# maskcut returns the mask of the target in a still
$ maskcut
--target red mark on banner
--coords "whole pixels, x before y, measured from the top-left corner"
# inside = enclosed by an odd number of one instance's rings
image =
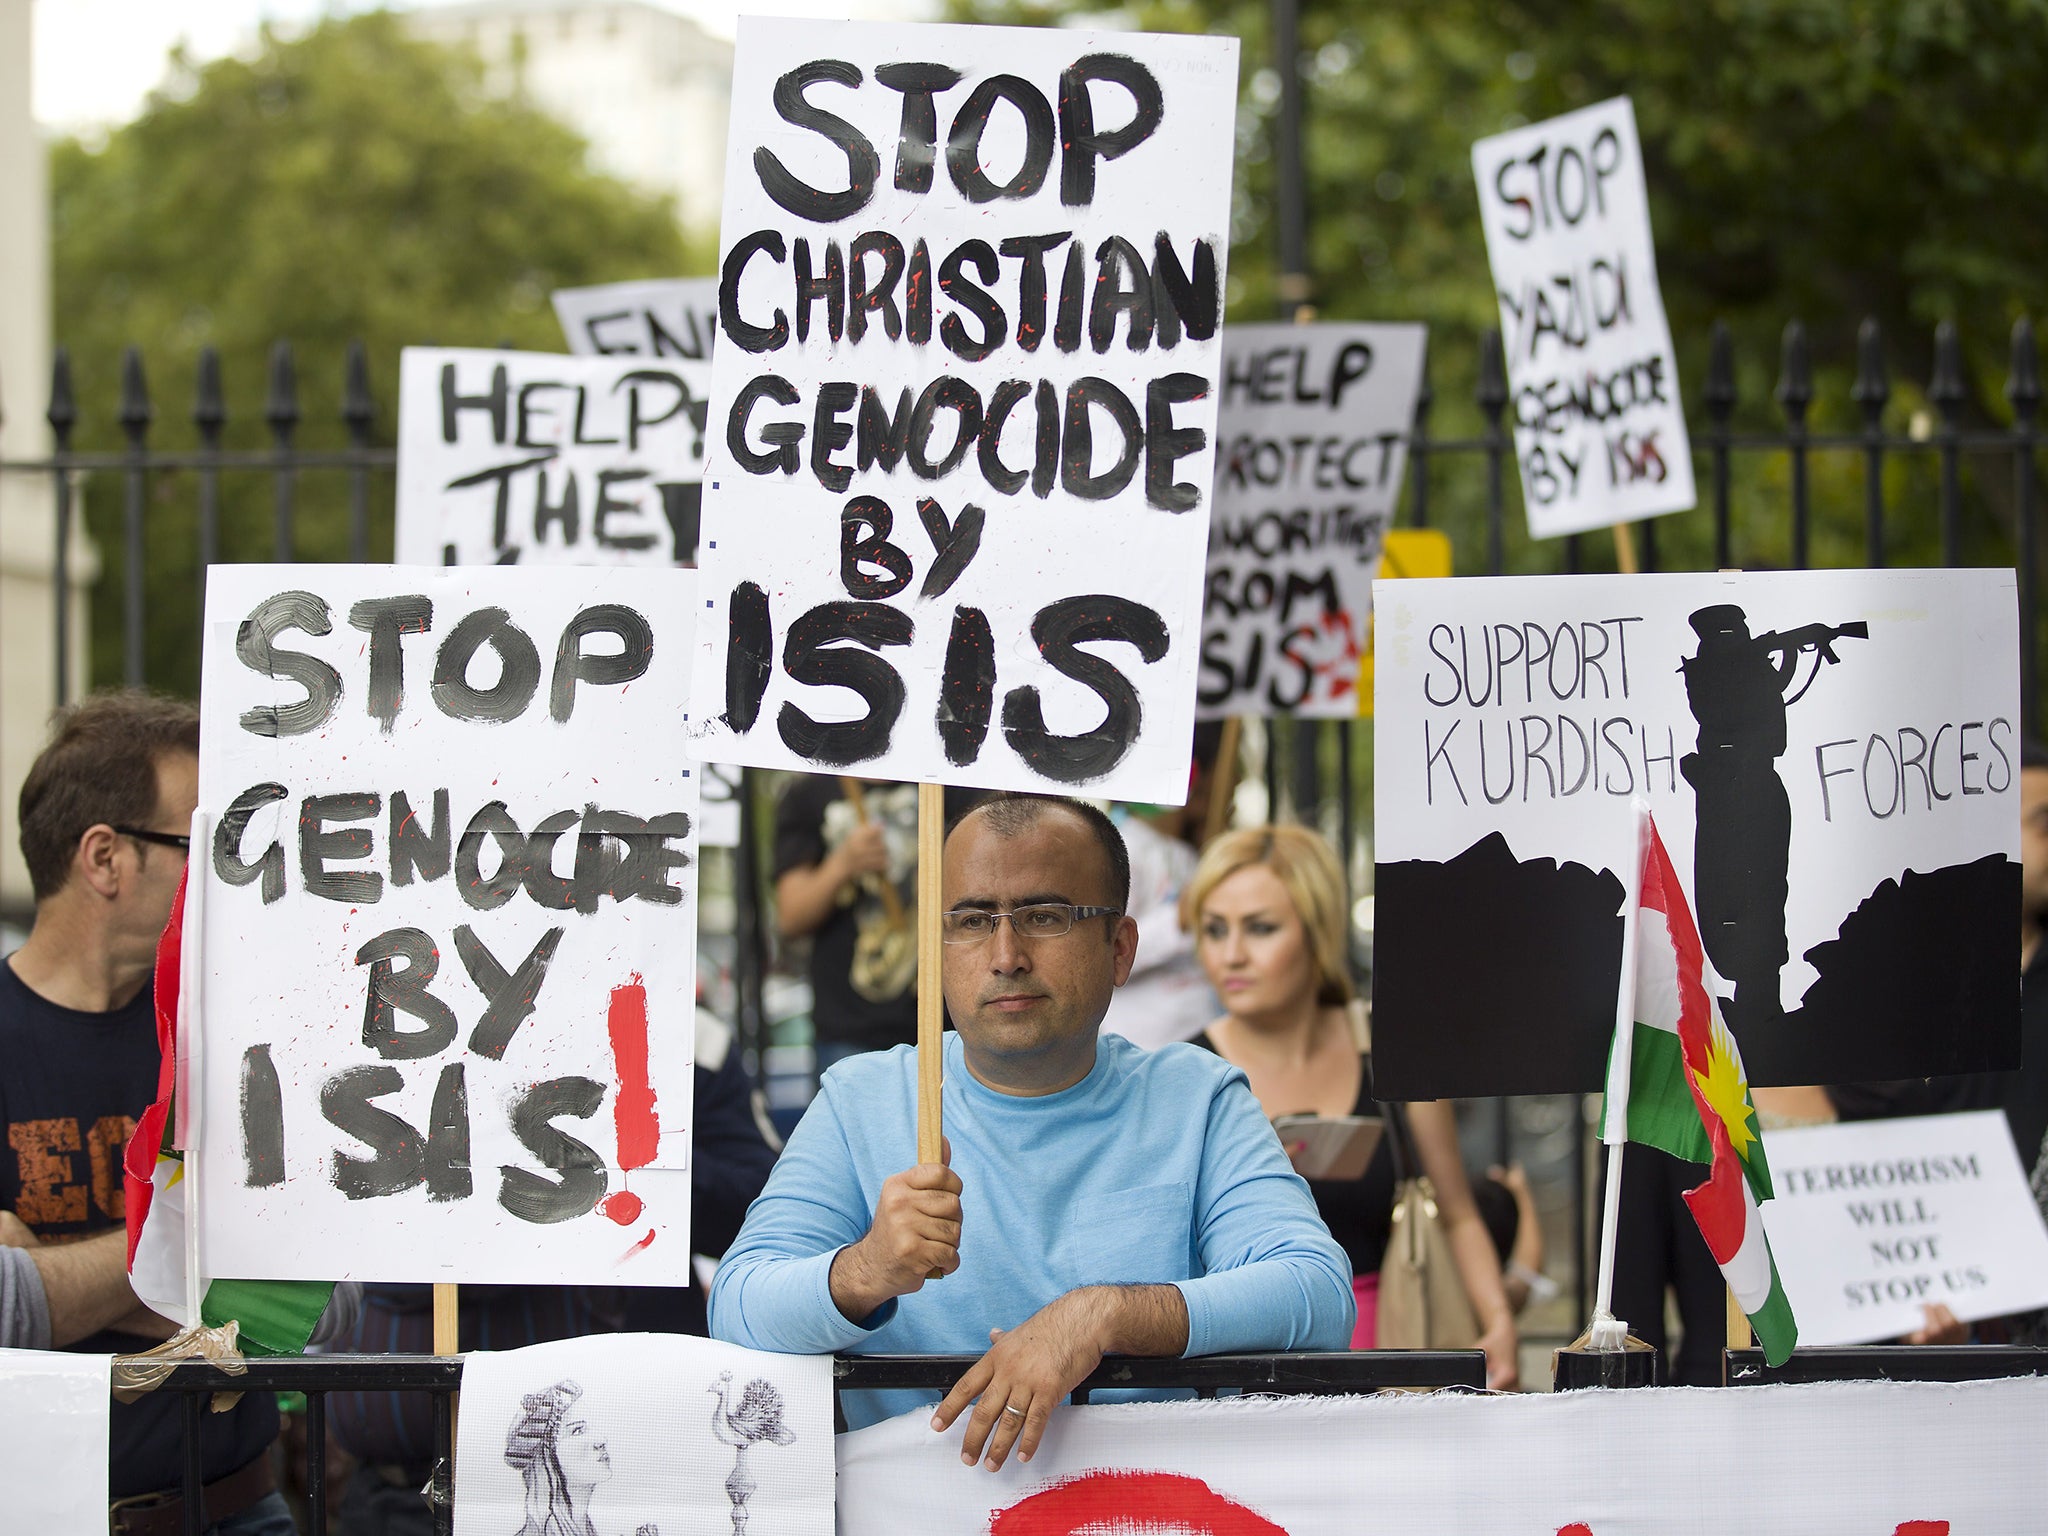
[[[990,1516],[989,1536],[1077,1536],[1086,1531],[1174,1531],[1196,1536],[1289,1536],[1283,1528],[1189,1476],[1166,1473],[1100,1469],[1062,1480]]]
[[[1896,1528],[1894,1536],[1950,1536],[1950,1523],[1945,1520],[1913,1520],[1900,1523]]]
[[[629,1226],[638,1218],[644,1208],[642,1200],[629,1190],[621,1190],[606,1196],[599,1204],[599,1210],[607,1217],[622,1226]]]
[[[648,1065],[649,1028],[646,990],[640,975],[635,973],[628,984],[612,989],[607,1024],[617,1070],[618,1090],[613,1104],[621,1170],[630,1170],[648,1165],[656,1154],[660,1130]]]
[[[1556,1536],[1594,1536],[1591,1527],[1581,1522],[1574,1522],[1558,1529]]]

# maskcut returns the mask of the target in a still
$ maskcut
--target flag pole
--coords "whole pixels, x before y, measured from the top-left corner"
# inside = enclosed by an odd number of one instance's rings
[[[1624,1150],[1626,1144],[1635,1005],[1635,970],[1645,826],[1649,812],[1641,797],[1631,797],[1632,855],[1624,871],[1623,927],[1618,991],[1603,1113],[1602,1138],[1608,1149],[1595,1303],[1586,1343],[1594,1352],[1620,1352],[1627,1336],[1626,1322],[1613,1318],[1612,1297]]]
[[[206,1287],[201,1275],[200,1204],[198,1166],[203,1125],[200,1068],[205,956],[205,862],[210,845],[209,817],[204,810],[195,810],[190,827],[190,848],[199,854],[198,878],[193,878],[189,853],[180,959],[180,982],[176,1014],[176,1048],[179,1072],[176,1090],[178,1141],[184,1156],[182,1182],[184,1187],[186,1327],[195,1330],[203,1326],[202,1305]]]
[[[917,1150],[919,1163],[935,1163],[943,1161],[942,1089],[943,1085],[943,1022],[941,908],[941,866],[944,838],[944,785],[936,783],[918,784],[917,936],[918,940],[917,1025],[918,1105]]]

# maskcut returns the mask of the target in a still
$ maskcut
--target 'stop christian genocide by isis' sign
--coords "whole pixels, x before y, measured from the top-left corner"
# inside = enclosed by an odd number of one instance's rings
[[[751,764],[1019,789],[1084,786],[1092,793],[1178,804],[1185,796],[1208,523],[1236,81],[1236,40],[1030,29],[890,26],[743,19],[737,43],[701,567],[705,576],[691,722],[697,756]]]
[[[1886,1079],[2012,1067],[2018,1054],[2018,643],[2013,572],[1973,569],[1386,581],[1376,585],[1376,871],[1375,1082],[1395,1099],[1584,1090],[1600,1087],[1619,984],[1625,873],[1636,856],[1632,798],[1646,800],[1683,883],[1751,1080],[1772,1085]]]
[[[1657,278],[1643,165],[1631,101],[1619,98],[1480,141],[1472,152],[1483,226],[1499,303],[1515,438],[1530,532],[1539,537],[1566,534],[1694,506],[1695,492],[1676,363]]]
[[[252,1278],[687,1285],[697,789],[680,743],[695,575],[690,571],[316,566],[217,566],[209,584],[200,795],[215,824],[192,869],[204,878],[200,1155],[206,1272]]]

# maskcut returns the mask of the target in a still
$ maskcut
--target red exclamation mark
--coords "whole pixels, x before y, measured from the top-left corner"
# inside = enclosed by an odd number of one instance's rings
[[[649,1074],[649,1025],[646,990],[641,976],[635,972],[628,984],[612,989],[608,1013],[608,1029],[617,1075],[614,1115],[619,1165],[623,1172],[648,1165],[656,1154],[660,1132],[656,1101]],[[608,1217],[624,1226],[638,1218],[644,1203],[628,1189],[608,1195],[600,1207]]]

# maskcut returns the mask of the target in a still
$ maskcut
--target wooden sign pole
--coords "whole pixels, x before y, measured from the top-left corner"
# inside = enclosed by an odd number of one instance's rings
[[[459,1336],[457,1319],[458,1285],[454,1283],[437,1283],[433,1287],[433,1352],[436,1356],[447,1357],[459,1353]]]
[[[1203,849],[1230,826],[1232,805],[1239,778],[1239,758],[1243,717],[1232,715],[1225,718],[1220,735],[1219,749],[1211,774],[1210,790],[1201,836]]]
[[[943,1075],[942,910],[941,865],[945,829],[944,785],[922,782],[918,794],[917,930],[918,948],[917,1033],[918,1093],[918,1162],[942,1162],[942,1095]]]
[[[1618,571],[1623,574],[1636,574],[1640,571],[1632,531],[1632,525],[1625,521],[1611,526],[1616,550]]]

